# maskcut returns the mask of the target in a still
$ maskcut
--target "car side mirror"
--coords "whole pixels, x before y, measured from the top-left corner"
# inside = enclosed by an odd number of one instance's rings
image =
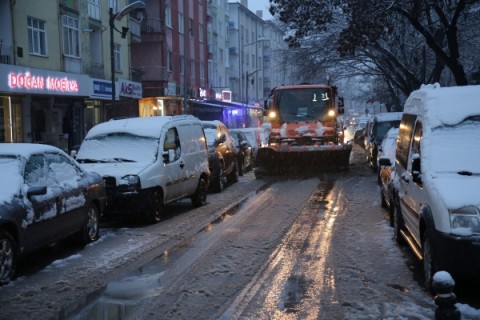
[[[175,161],[175,150],[173,149],[169,149],[165,151],[164,151],[162,155],[163,156],[163,160],[165,164],[167,163],[171,163]]]
[[[412,178],[415,183],[419,183],[420,184],[422,183],[421,176],[421,159],[419,154],[417,153],[416,153],[412,155]]]
[[[47,187],[45,186],[32,186],[28,188],[27,192],[27,196],[39,195],[43,195],[47,193]]]
[[[382,166],[391,166],[392,164],[389,158],[383,158],[383,157],[379,159],[379,165]]]

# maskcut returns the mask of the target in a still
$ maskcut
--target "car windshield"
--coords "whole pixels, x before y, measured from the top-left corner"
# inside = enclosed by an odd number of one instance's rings
[[[432,130],[431,137],[424,135],[422,143],[428,143],[431,154],[426,154],[422,149],[422,168],[423,162],[431,168],[433,172],[463,172],[475,174],[480,174],[480,161],[472,154],[472,150],[480,150],[480,116],[470,118],[454,126],[445,126],[438,127]]]
[[[20,187],[23,182],[22,167],[23,165],[21,159],[13,155],[0,155],[0,172],[2,172],[2,181],[8,181],[8,183],[0,183],[0,203],[10,200],[12,193],[18,191]]]
[[[151,162],[155,161],[158,153],[159,145],[159,140],[152,137],[144,137],[122,132],[112,132],[112,133],[92,137],[83,141],[77,155],[77,161],[85,163],[104,162]]]
[[[328,108],[331,104],[331,95],[327,89],[323,88],[304,88],[300,89],[281,90],[276,97],[276,103],[279,108],[280,114],[283,120],[290,122],[300,121],[323,120],[327,114]]]

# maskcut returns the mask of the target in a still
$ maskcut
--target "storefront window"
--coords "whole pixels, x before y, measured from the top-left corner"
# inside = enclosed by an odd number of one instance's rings
[[[22,142],[22,120],[21,105],[15,102],[9,97],[0,97],[0,142]]]

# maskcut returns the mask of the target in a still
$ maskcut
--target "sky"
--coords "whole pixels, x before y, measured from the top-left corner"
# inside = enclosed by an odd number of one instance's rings
[[[249,0],[248,3],[248,7],[252,12],[256,13],[257,10],[262,10],[263,12],[263,19],[266,20],[270,20],[273,18],[269,12],[268,11],[269,4],[269,0]]]

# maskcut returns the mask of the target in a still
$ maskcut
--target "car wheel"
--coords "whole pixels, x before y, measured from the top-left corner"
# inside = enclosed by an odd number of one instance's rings
[[[424,283],[425,287],[428,291],[432,291],[432,283],[433,275],[435,272],[435,267],[432,254],[432,250],[428,231],[425,231],[423,238],[422,248],[423,262]]]
[[[388,206],[383,192],[381,188],[380,189],[381,204],[382,208],[387,208]]]
[[[207,194],[207,185],[206,181],[202,178],[200,178],[195,194],[194,194],[191,199],[193,207],[198,207],[202,206],[206,204]]]
[[[92,203],[88,208],[86,221],[81,232],[81,241],[85,243],[89,243],[94,241],[98,239],[99,233],[99,211],[96,205]]]
[[[5,230],[0,230],[0,285],[6,284],[12,279],[15,272],[16,260],[16,243],[12,236]]]
[[[235,162],[232,170],[228,176],[228,182],[233,184],[234,182],[235,184],[238,180],[238,175],[237,166]]]
[[[403,220],[400,209],[400,205],[396,202],[392,204],[393,208],[393,228],[394,233],[393,237],[395,241],[399,244],[404,244],[404,240],[401,234],[401,230],[403,227]]]
[[[149,201],[149,210],[147,210],[145,218],[146,218],[146,222],[151,224],[158,223],[161,219],[163,208],[163,194],[161,190],[159,189],[154,189],[149,192],[148,203]]]
[[[222,169],[220,169],[218,174],[212,181],[212,187],[213,191],[219,193],[223,191],[224,189],[224,174]]]
[[[237,168],[238,166],[238,174],[239,176],[243,176],[243,166],[244,160],[239,158],[238,161]]]

